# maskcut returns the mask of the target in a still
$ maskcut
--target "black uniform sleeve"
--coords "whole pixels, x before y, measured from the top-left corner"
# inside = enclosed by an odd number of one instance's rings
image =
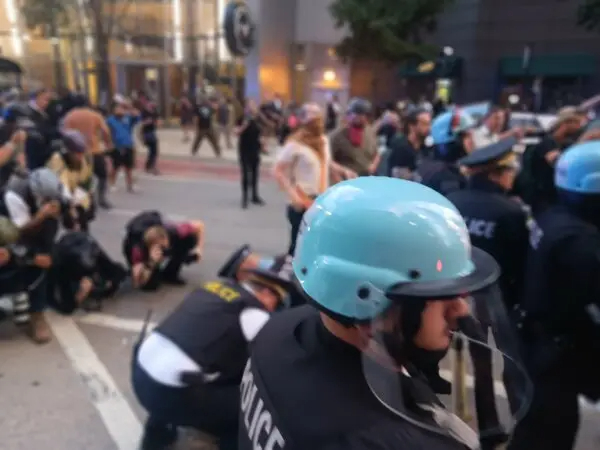
[[[558,146],[556,142],[550,137],[546,137],[536,146],[535,151],[537,155],[540,160],[545,160],[545,156],[552,151],[557,150]]]
[[[566,272],[564,275],[569,277],[574,290],[573,295],[580,303],[582,307],[588,304],[597,304],[600,308],[600,235],[596,235],[582,234],[565,243],[561,255],[563,255],[562,262],[563,267]]]
[[[525,212],[521,210],[515,209],[515,212],[504,219],[499,227],[505,234],[502,238],[503,245],[505,243],[506,262],[503,266],[503,277],[506,281],[504,287],[504,295],[511,297],[506,299],[510,305],[518,302],[519,298],[523,291],[526,269],[526,261],[529,244],[529,230],[527,226],[527,216]]]

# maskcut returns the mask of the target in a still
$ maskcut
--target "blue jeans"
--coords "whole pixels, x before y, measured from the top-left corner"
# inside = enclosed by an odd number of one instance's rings
[[[288,250],[288,255],[293,256],[295,251],[297,238],[300,228],[305,210],[299,211],[295,210],[291,205],[287,205],[287,218],[289,223],[291,227],[290,234],[290,242]]]

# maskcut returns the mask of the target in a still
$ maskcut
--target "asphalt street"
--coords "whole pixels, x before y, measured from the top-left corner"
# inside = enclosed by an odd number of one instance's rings
[[[125,223],[136,213],[145,209],[160,209],[169,220],[202,219],[207,227],[207,243],[203,260],[200,264],[185,268],[183,274],[189,285],[183,288],[165,288],[154,294],[140,293],[126,287],[107,303],[101,313],[79,314],[72,318],[49,314],[49,319],[55,338],[50,344],[40,347],[34,345],[9,323],[0,323],[0,450],[137,450],[145,414],[135,400],[129,381],[131,351],[148,311],[152,310],[152,322],[158,321],[177,305],[191,288],[212,277],[227,257],[242,244],[250,243],[257,252],[271,256],[284,250],[287,244],[287,229],[284,214],[284,200],[271,180],[265,181],[261,192],[268,205],[240,210],[239,184],[234,166],[213,173],[208,169],[199,169],[199,164],[184,160],[166,166],[162,177],[139,176],[140,193],[129,194],[121,190],[112,194],[114,210],[100,213],[92,231],[113,257],[122,260],[121,243]],[[600,413],[587,408],[577,450],[589,450],[600,447]],[[208,438],[188,432],[178,449],[211,449]]]

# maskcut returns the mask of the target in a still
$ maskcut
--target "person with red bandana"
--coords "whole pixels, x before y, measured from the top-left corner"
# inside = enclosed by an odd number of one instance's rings
[[[351,100],[348,107],[346,123],[341,127],[333,131],[329,137],[333,160],[341,166],[349,168],[360,176],[364,176],[373,175],[376,171],[380,161],[380,155],[378,151],[377,138],[375,133],[369,123],[369,119],[371,114],[371,103],[361,98],[356,98]]]

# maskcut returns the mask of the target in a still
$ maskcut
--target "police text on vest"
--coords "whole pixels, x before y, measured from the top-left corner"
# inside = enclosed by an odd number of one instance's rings
[[[243,416],[243,421],[249,440],[252,442],[254,450],[283,450],[285,447],[285,441],[278,428],[273,423],[272,415],[265,407],[264,401],[259,397],[257,388],[251,368],[251,362],[248,360],[242,379],[240,387],[241,393],[241,408]]]
[[[479,237],[486,239],[493,239],[495,231],[496,226],[496,222],[464,217],[465,221],[467,225],[468,230],[471,236]]]

